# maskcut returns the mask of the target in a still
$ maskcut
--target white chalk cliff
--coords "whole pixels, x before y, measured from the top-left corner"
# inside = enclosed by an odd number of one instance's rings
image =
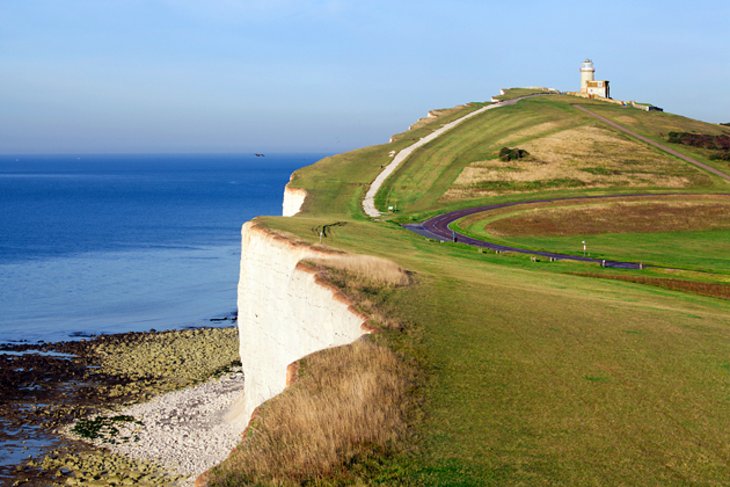
[[[291,188],[289,182],[285,187],[282,208],[282,216],[289,217],[293,216],[300,212],[307,195],[306,190],[298,188]]]
[[[264,402],[283,391],[287,384],[289,365],[308,355],[326,348],[350,343],[367,332],[366,321],[337,290],[318,279],[313,268],[301,261],[308,259],[325,260],[333,254],[275,233],[252,221],[242,225],[242,253],[238,294],[238,322],[240,341],[240,352],[245,378],[243,409],[241,419],[247,423],[255,409]]]

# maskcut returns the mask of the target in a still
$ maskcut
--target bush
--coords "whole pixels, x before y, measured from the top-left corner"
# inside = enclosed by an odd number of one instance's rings
[[[730,136],[726,135],[713,135],[685,132],[669,132],[667,138],[670,143],[686,145],[708,149],[715,150],[730,151]]]
[[[526,150],[522,149],[516,148],[503,147],[499,153],[499,159],[505,162],[516,160],[518,160],[526,157],[530,154]]]
[[[717,160],[730,161],[730,151],[725,151],[723,152],[719,152],[711,155],[708,157],[712,160]]]

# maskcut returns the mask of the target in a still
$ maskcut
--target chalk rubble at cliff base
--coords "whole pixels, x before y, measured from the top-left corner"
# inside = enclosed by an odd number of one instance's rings
[[[196,477],[225,459],[238,443],[245,426],[242,415],[238,414],[244,382],[242,372],[235,372],[199,385],[161,395],[148,402],[134,405],[115,413],[132,416],[143,424],[129,423],[120,427],[120,437],[138,437],[139,441],[128,441],[115,444],[96,442],[114,451],[138,459],[155,462],[168,469],[188,477],[188,482],[191,486]]]

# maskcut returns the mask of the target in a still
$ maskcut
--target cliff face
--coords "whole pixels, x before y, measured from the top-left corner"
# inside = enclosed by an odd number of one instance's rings
[[[247,422],[256,407],[284,390],[287,384],[287,370],[290,365],[305,356],[322,349],[349,343],[366,333],[365,318],[354,310],[346,299],[333,288],[319,281],[314,270],[302,262],[303,259],[328,259],[332,255],[302,243],[293,241],[260,227],[254,222],[247,222],[242,229],[242,253],[238,294],[238,321],[240,341],[240,352],[245,378],[244,401],[241,419]]]
[[[292,188],[287,184],[284,191],[282,210],[282,216],[288,217],[296,215],[301,209],[307,195],[306,189]]]

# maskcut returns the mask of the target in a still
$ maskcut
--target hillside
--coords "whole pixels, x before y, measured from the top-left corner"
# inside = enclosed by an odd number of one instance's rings
[[[576,103],[623,123],[631,121],[630,126],[661,140],[661,135],[673,130],[717,132],[726,130],[721,127],[667,114],[617,107],[605,103],[564,96],[544,96],[524,100],[515,105],[492,111],[465,123],[458,132],[440,139],[408,160],[395,177],[390,179],[381,194],[383,206],[397,202],[400,210],[416,212],[453,206],[453,201],[476,200],[491,196],[532,193],[547,194],[577,192],[585,193],[647,190],[703,190],[724,187],[708,174],[650,146],[616,131],[574,107]],[[498,154],[501,147],[518,147],[529,151],[527,159],[506,163],[499,160]],[[686,151],[700,157],[695,151]]]
[[[210,485],[271,484],[502,485],[636,485],[723,484],[730,476],[730,301],[730,222],[726,219],[730,182],[616,130],[575,108],[577,103],[665,144],[668,130],[728,135],[730,129],[664,113],[647,112],[564,96],[546,94],[477,115],[418,150],[390,177],[375,199],[381,212],[394,205],[398,210],[374,221],[365,217],[360,203],[369,185],[395,154],[439,127],[485,105],[478,103],[439,112],[388,143],[330,157],[294,173],[290,186],[307,192],[301,212],[292,218],[266,217],[255,221],[280,237],[350,253],[385,257],[407,271],[408,280],[396,284],[372,281],[360,274],[323,267],[319,276],[336,286],[366,315],[377,332],[362,341],[303,360],[300,381],[262,407],[238,450],[209,476]],[[519,253],[493,253],[457,243],[427,239],[400,226],[449,210],[501,202],[527,202],[546,197],[580,197],[636,193],[644,194],[622,200],[542,204],[476,215],[455,224],[460,231],[534,248],[580,253],[580,239],[602,238],[601,254],[639,261],[649,253],[655,266],[640,270],[607,269],[590,262],[550,262]],[[376,388],[380,393],[367,400],[398,409],[397,420],[371,404],[387,421],[370,416],[372,429],[386,428],[390,434],[372,434],[365,438],[346,424],[363,418],[340,407]],[[727,162],[710,159],[705,149],[682,146],[675,149],[721,170],[730,171]],[[338,423],[352,440],[344,447],[325,435],[327,423]],[[523,148],[529,155],[507,162],[498,159],[501,147]],[[304,413],[311,404],[321,405],[317,415]],[[372,373],[391,389],[377,389]],[[604,218],[605,227],[586,223]],[[362,342],[375,348],[363,354]],[[397,391],[398,401],[383,401]],[[349,390],[353,396],[326,392]]]

